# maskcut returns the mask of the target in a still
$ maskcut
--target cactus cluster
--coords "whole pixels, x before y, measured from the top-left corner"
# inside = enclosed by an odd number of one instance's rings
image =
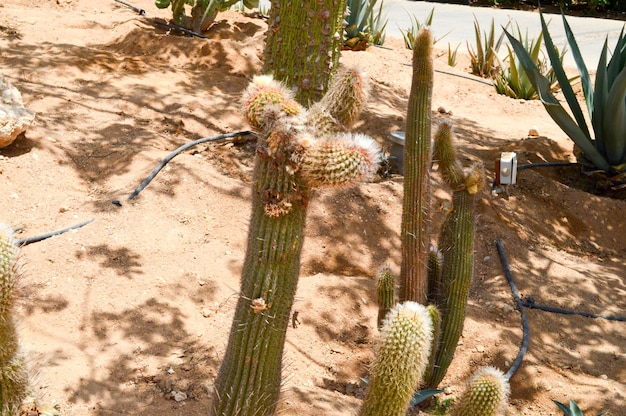
[[[0,416],[11,416],[18,415],[21,403],[26,398],[29,388],[29,378],[26,370],[24,356],[20,350],[19,341],[12,312],[14,304],[16,286],[18,277],[17,264],[18,248],[13,237],[12,229],[0,224]]]
[[[454,149],[452,125],[448,122],[441,122],[431,140],[431,104],[433,83],[432,36],[428,29],[423,29],[416,35],[413,51],[413,77],[408,109],[404,164],[404,196],[401,232],[402,244],[402,265],[400,277],[400,302],[413,301],[430,305],[424,309],[432,331],[433,343],[423,350],[425,366],[419,372],[423,384],[430,389],[436,388],[446,374],[462,332],[468,295],[473,271],[474,216],[473,205],[475,196],[480,190],[484,181],[483,167],[479,162],[465,169],[458,160]],[[452,189],[452,208],[448,211],[440,233],[438,247],[430,247],[430,170],[432,162],[436,162],[443,180]],[[503,394],[487,396],[476,393],[486,401],[479,405],[472,401],[467,408],[492,406],[493,411],[500,409],[508,394],[508,383],[504,378],[498,379],[493,376],[497,370],[487,370],[479,373],[474,379],[470,393],[484,387],[489,380],[496,379],[502,381],[496,386]],[[379,415],[403,414],[406,409],[385,411],[379,406]],[[388,306],[381,303],[379,307],[379,318]],[[379,293],[382,279],[390,274],[388,270],[379,277]],[[470,413],[461,414],[487,415],[492,413]],[[373,394],[383,394],[372,389]],[[412,389],[416,388],[418,383],[414,383]]]
[[[244,116],[259,136],[255,161],[252,209],[246,254],[241,282],[241,290],[224,359],[215,383],[211,415],[261,416],[274,414],[281,387],[281,361],[290,312],[295,297],[307,207],[311,192],[315,187],[344,185],[367,177],[375,171],[379,157],[378,149],[373,139],[363,135],[349,133],[349,128],[356,120],[367,94],[365,76],[352,68],[338,73],[321,102],[308,109],[297,104],[292,93],[281,83],[267,76],[255,77],[243,97]]]

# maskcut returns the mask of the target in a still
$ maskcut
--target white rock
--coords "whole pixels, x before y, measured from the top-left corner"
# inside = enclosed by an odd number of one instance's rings
[[[34,122],[35,116],[34,112],[25,108],[22,99],[21,94],[9,81],[4,79],[4,75],[0,74],[0,149],[9,146],[15,139],[19,135],[27,129]]]

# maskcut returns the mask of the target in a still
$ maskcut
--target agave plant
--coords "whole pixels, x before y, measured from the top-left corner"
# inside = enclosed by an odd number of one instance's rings
[[[574,400],[570,400],[569,403],[569,407],[555,400],[553,400],[553,401],[563,412],[565,416],[584,416],[582,412],[575,402]],[[605,413],[601,413],[596,416],[604,416]]]
[[[379,5],[379,9],[374,9],[379,0],[347,0],[348,14],[346,20],[347,24],[345,29],[346,39],[344,45],[347,49],[358,50],[364,50],[370,42],[380,45],[384,40],[384,33],[386,28],[387,20],[383,20],[382,14],[383,0]]]
[[[406,31],[401,29],[400,30],[403,36],[404,41],[406,49],[412,50],[416,35],[421,29],[431,27],[433,22],[434,14],[434,9],[433,7],[426,17],[423,22],[418,19],[415,15],[410,15],[411,21],[412,21],[410,29],[409,27]],[[433,44],[435,44],[448,34],[449,32],[444,35],[438,38],[433,38]]]
[[[620,174],[626,172],[626,37],[622,29],[608,64],[608,43],[605,41],[597,67],[595,84],[592,84],[590,76],[572,31],[566,19],[562,17],[567,39],[579,72],[588,113],[591,121],[590,129],[575,94],[561,63],[558,52],[549,33],[543,14],[540,14],[541,24],[546,50],[566,101],[573,118],[551,92],[549,80],[543,76],[521,43],[510,34],[505,32],[520,62],[548,113],[580,150],[578,155],[579,160],[609,174]]]
[[[507,44],[508,51],[505,64],[497,58],[500,64],[500,69],[498,69],[494,75],[494,86],[498,93],[517,99],[535,100],[539,98],[537,93],[521,64],[516,58],[513,49]],[[555,74],[541,50],[541,46],[543,41],[543,33],[540,33],[537,39],[529,38],[528,33],[523,35],[518,24],[517,27],[517,39],[527,52],[530,57],[541,73],[548,79],[550,92],[556,92],[559,88],[559,84]],[[568,48],[563,48],[561,52],[557,50],[559,62],[562,63]],[[570,83],[580,77],[576,76],[569,79]]]
[[[470,57],[472,74],[485,78],[493,75],[497,69],[497,54],[504,38],[504,32],[495,40],[495,26],[494,19],[492,19],[489,33],[481,31],[480,25],[476,17],[474,19],[474,25],[476,45],[476,50],[467,43],[468,52]],[[511,23],[509,21],[504,29]]]

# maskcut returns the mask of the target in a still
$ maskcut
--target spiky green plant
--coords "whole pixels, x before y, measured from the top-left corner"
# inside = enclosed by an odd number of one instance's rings
[[[253,8],[258,6],[258,0],[156,0],[155,5],[161,9],[165,9],[171,6],[173,17],[173,23],[184,28],[195,32],[200,33],[208,29],[213,23],[218,13],[227,10],[238,2],[243,1],[243,6],[247,8]],[[189,7],[191,15],[187,15]]]
[[[323,101],[324,105],[312,111],[293,105],[294,96],[284,85],[266,77],[255,77],[244,97],[244,112],[253,128],[260,129],[254,175],[252,210],[246,255],[242,274],[240,294],[224,359],[215,383],[211,415],[216,416],[268,416],[274,414],[280,393],[282,357],[286,332],[298,282],[300,254],[304,236],[304,222],[312,189],[321,186],[338,186],[348,184],[373,174],[378,160],[378,150],[374,140],[363,135],[350,134],[346,131],[354,122],[363,103],[354,97],[366,98],[365,92],[354,90],[367,87],[362,74],[353,68],[336,75]],[[323,123],[319,118],[320,113],[326,116]],[[358,109],[347,109],[351,105]]]
[[[404,416],[416,388],[417,388],[426,367],[432,341],[432,324],[427,309],[423,306],[414,302],[406,302],[393,308],[385,319],[381,333],[381,339],[377,348],[376,355],[371,374],[372,377],[359,416]]]
[[[574,400],[570,400],[569,403],[569,407],[562,403],[555,400],[552,401],[559,407],[559,408],[564,414],[566,416],[584,416],[583,412],[580,409]],[[604,416],[605,414],[606,413],[601,413],[597,415],[600,416]]]
[[[448,66],[455,67],[457,63],[457,56],[458,50],[460,46],[460,43],[456,46],[454,50],[452,50],[451,45],[449,42],[448,45],[447,62]]]
[[[507,44],[507,55],[505,63],[499,60],[500,64],[498,69],[494,74],[494,86],[497,92],[512,98],[529,100],[538,99],[538,95],[521,64],[516,58],[515,53],[509,44]],[[544,56],[541,50],[544,35],[540,33],[537,39],[529,38],[528,33],[523,35],[518,24],[517,27],[517,39],[527,52],[539,70],[541,74],[545,76],[549,83],[550,92],[556,92],[559,88],[559,84],[553,69]],[[562,64],[568,48],[563,48],[558,54],[560,63]],[[572,77],[568,79],[570,83],[579,77]]]
[[[579,160],[585,164],[590,164],[610,175],[620,174],[626,171],[626,36],[621,32],[608,64],[608,44],[605,40],[597,68],[594,86],[572,31],[566,19],[562,16],[563,23],[570,48],[578,69],[588,113],[592,124],[590,130],[576,96],[559,59],[558,51],[554,44],[543,15],[540,15],[546,50],[566,101],[573,118],[550,91],[549,82],[541,73],[521,44],[510,34],[506,33],[512,46],[547,112],[563,131],[575,144],[580,149]]]
[[[492,367],[483,367],[470,379],[466,390],[456,405],[454,405],[451,412],[451,416],[496,416],[500,415],[504,412],[510,391],[509,382],[501,371]]]
[[[419,20],[415,15],[409,15],[411,20],[411,27],[404,30],[400,29],[401,33],[402,33],[404,42],[406,49],[413,50],[413,48],[417,34],[420,30],[431,27],[433,22],[434,14],[434,7],[425,18],[423,21]],[[435,44],[448,34],[449,32],[439,38],[433,38],[433,44]]]
[[[19,341],[12,312],[15,298],[15,291],[18,278],[17,265],[18,248],[14,239],[12,230],[4,225],[0,225],[0,416],[18,416],[21,402],[28,396],[29,378],[25,366],[24,356],[20,350]]]
[[[379,306],[377,321],[379,330],[383,325],[383,321],[391,309],[396,303],[396,298],[395,293],[396,287],[395,278],[389,266],[383,266],[378,273],[377,286],[377,294],[378,308]]]
[[[471,73],[479,76],[485,78],[491,77],[497,69],[497,65],[498,61],[497,56],[500,47],[504,37],[504,31],[496,41],[495,34],[495,28],[494,19],[492,19],[489,33],[481,31],[480,24],[475,15],[474,20],[474,25],[476,48],[475,49],[467,43],[468,52],[470,57],[471,67]],[[505,26],[508,27],[510,22]]]
[[[387,19],[383,19],[382,7],[384,2],[381,0],[378,9],[375,8],[379,0],[347,0],[347,10],[344,47],[347,49],[358,50],[364,50],[369,43],[381,45],[384,41]]]

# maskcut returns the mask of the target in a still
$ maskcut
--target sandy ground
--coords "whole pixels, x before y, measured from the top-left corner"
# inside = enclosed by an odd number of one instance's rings
[[[41,397],[58,405],[63,415],[206,415],[212,386],[224,350],[236,298],[248,224],[253,143],[200,145],[174,159],[134,201],[125,200],[164,156],[180,145],[197,138],[247,129],[238,109],[242,91],[260,67],[266,21],[234,12],[222,13],[208,39],[181,37],[157,28],[127,8],[111,1],[46,1],[1,0],[0,5],[0,69],[22,93],[27,107],[37,112],[37,123],[11,146],[0,151],[1,222],[21,228],[20,239],[94,218],[94,222],[79,230],[22,248],[23,275],[17,312],[21,336]],[[495,247],[496,238],[503,242],[520,293],[542,304],[604,315],[626,315],[626,201],[595,196],[582,190],[577,167],[523,170],[508,194],[492,195],[487,189],[477,201],[476,263],[464,333],[445,381],[442,400],[459,396],[465,378],[483,364],[507,370],[516,357],[522,337],[521,323]],[[288,330],[282,415],[354,415],[359,407],[378,332],[376,328],[375,273],[382,264],[399,271],[402,176],[394,175],[345,189],[318,191],[311,205],[296,304],[300,325]],[[530,345],[521,367],[512,380],[509,415],[558,415],[552,400],[574,400],[591,415],[606,411],[615,416],[626,414],[626,323],[526,310],[530,326]],[[435,78],[434,105],[452,114],[435,114],[433,118],[453,121],[464,161],[484,161],[491,183],[493,162],[501,151],[517,151],[520,163],[573,160],[571,143],[547,116],[540,103],[519,101],[497,95],[489,85],[438,71]],[[409,53],[398,39],[389,39],[384,48],[342,53],[343,64],[360,64],[371,80],[371,100],[356,129],[375,137],[383,146],[390,131],[404,128],[411,73]],[[451,195],[434,173],[436,224]],[[448,68],[444,52],[437,55],[436,68],[460,75],[468,74],[468,58],[460,56],[458,66]],[[149,0],[134,1],[151,16],[169,17]],[[540,137],[526,137],[532,127],[539,131]],[[175,401],[173,392],[186,394],[186,399]]]

